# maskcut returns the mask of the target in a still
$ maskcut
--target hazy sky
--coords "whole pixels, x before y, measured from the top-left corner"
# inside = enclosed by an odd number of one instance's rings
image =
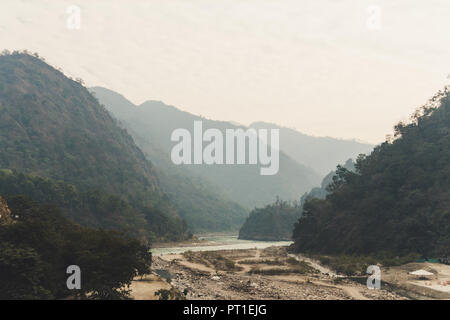
[[[149,99],[160,100],[184,110],[218,120],[231,120],[246,124],[256,121],[268,121],[295,128],[308,134],[358,139],[375,143],[381,142],[398,120],[404,120],[438,90],[450,82],[450,6],[449,0],[171,0],[92,0],[88,1],[0,0],[0,49],[27,49],[41,54],[51,64],[62,68],[68,75],[84,79],[87,86],[104,86],[121,93],[137,104]],[[66,11],[71,4],[81,8],[81,28],[73,31],[66,26],[69,15]]]

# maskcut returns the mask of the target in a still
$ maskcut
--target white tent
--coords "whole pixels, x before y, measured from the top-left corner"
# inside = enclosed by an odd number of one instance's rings
[[[433,276],[434,274],[425,270],[421,269],[422,270],[417,270],[413,272],[408,273],[415,276]]]

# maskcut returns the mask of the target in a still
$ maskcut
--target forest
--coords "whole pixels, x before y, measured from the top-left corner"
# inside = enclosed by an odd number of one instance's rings
[[[70,79],[35,55],[18,52],[4,53],[0,58],[0,162],[2,190],[4,195],[23,194],[43,204],[53,203],[62,208],[67,216],[86,226],[125,230],[149,241],[174,241],[190,238],[186,222],[182,219],[173,203],[163,191],[153,165],[136,145],[127,131],[119,127],[116,121],[88,90],[78,81]]]
[[[301,207],[299,203],[295,201],[293,202],[283,201],[278,199],[272,204],[268,205],[263,208],[256,208],[252,211],[239,232],[239,239],[250,240],[278,241],[283,240],[292,240],[292,232],[295,221],[297,221],[301,214]]]
[[[328,194],[325,199],[311,198],[305,202],[302,215],[296,224],[293,235],[294,241],[294,251],[325,254],[347,254],[354,255],[387,254],[399,256],[418,254],[425,257],[449,255],[450,251],[450,93],[447,89],[438,93],[424,106],[415,112],[408,123],[400,123],[395,126],[395,134],[384,143],[376,147],[370,155],[357,157],[354,172],[340,166],[328,188]]]

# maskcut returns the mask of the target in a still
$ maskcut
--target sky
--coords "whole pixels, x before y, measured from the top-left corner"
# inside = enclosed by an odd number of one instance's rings
[[[445,0],[165,0],[0,0],[0,49],[37,51],[49,63],[75,78],[82,78],[87,86],[103,86],[120,93],[136,104],[149,100],[159,100],[183,110],[215,120],[229,120],[247,125],[255,121],[273,122],[311,135],[353,139],[374,143],[381,143],[399,120],[407,120],[414,110],[450,82],[450,2]]]

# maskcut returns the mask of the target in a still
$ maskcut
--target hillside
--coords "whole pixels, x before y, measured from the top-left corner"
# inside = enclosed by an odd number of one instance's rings
[[[268,205],[263,208],[255,208],[250,214],[246,221],[241,228],[239,232],[239,239],[248,240],[278,241],[283,240],[292,240],[292,233],[295,223],[299,218],[301,214],[301,207],[297,202],[291,203],[278,200],[273,204]]]
[[[80,191],[93,193],[99,190],[105,194],[117,196],[131,205],[139,218],[134,224],[150,237],[149,225],[158,230],[157,237],[165,237],[165,225],[171,221],[180,226],[177,230],[183,230],[183,223],[176,211],[161,191],[153,167],[125,130],[121,129],[110,115],[80,83],[65,77],[63,73],[55,69],[36,57],[25,54],[0,55],[0,169],[6,169],[25,174],[64,182],[74,186]],[[160,221],[151,221],[143,210],[164,212]],[[27,184],[23,190],[17,190],[18,193],[28,193]],[[126,213],[118,213],[127,221]],[[176,236],[183,237],[184,231]]]
[[[197,232],[202,231],[235,231],[241,226],[248,213],[246,209],[222,194],[221,190],[186,168],[180,168],[172,163],[168,152],[159,145],[157,137],[150,126],[139,126],[137,121],[130,121],[130,116],[133,120],[138,108],[120,94],[101,88],[92,88],[93,93],[106,108],[118,119],[120,124],[127,129],[146,156],[156,167],[155,171],[159,179],[162,188],[176,206],[179,213],[186,221],[190,229]]]
[[[297,199],[299,195],[307,191],[320,182],[320,177],[312,170],[294,161],[285,154],[280,151],[280,162],[278,174],[271,176],[261,176],[258,165],[179,165],[183,170],[190,172],[206,181],[227,198],[232,200],[247,208],[252,208],[256,206],[263,206],[274,201],[276,195],[287,200]],[[174,129],[185,128],[193,135],[193,125],[195,120],[203,121],[203,130],[210,128],[216,128],[222,132],[226,129],[235,129],[240,127],[228,122],[210,120],[183,111],[158,101],[148,101],[134,108],[126,107],[123,103],[123,97],[117,97],[115,93],[103,88],[92,88],[95,94],[109,110],[133,132],[150,140],[152,144],[163,150],[168,156],[175,144],[169,140]],[[150,148],[142,147],[151,155]]]
[[[254,240],[263,240],[267,241],[278,240],[292,240],[292,234],[294,225],[301,216],[304,204],[307,200],[312,198],[325,199],[328,193],[327,188],[332,181],[336,171],[332,171],[323,179],[320,187],[313,188],[310,192],[306,193],[301,197],[300,202],[296,201],[292,203],[284,201],[278,200],[274,203],[263,208],[255,208],[250,214],[241,228],[239,234],[239,239]],[[342,167],[346,168],[354,172],[354,164],[350,158]]]
[[[327,174],[323,179],[321,183],[320,187],[316,187],[312,189],[307,193],[302,196],[299,203],[303,206],[305,202],[309,199],[315,198],[320,199],[325,199],[328,194],[329,194],[328,187],[333,181],[333,178],[336,174],[338,172],[335,170]],[[352,159],[348,159],[343,165],[338,165],[337,170],[340,168],[344,168],[350,171],[355,171],[355,167],[354,163]]]
[[[374,146],[372,145],[351,140],[338,139],[329,137],[318,137],[310,136],[289,128],[279,126],[274,124],[262,122],[256,122],[250,125],[254,128],[278,128],[280,131],[280,149],[293,159],[300,163],[310,167],[320,174],[324,175],[335,169],[337,163],[343,163],[350,158],[355,158],[361,153],[366,154],[371,152]]]
[[[162,206],[155,208],[145,207],[137,208],[126,201],[115,195],[106,194],[99,190],[82,191],[73,185],[54,180],[3,169],[0,173],[0,194],[7,196],[23,195],[32,200],[40,203],[57,207],[71,220],[83,226],[124,231],[136,238],[162,241],[166,240],[171,241],[184,240],[187,232],[185,223],[178,216],[173,217],[165,214]]]
[[[330,193],[325,200],[313,199],[306,201],[303,213],[294,230],[295,250],[305,252],[335,254],[382,254],[405,255],[416,253],[429,257],[433,256],[448,255],[450,251],[450,89],[440,92],[426,105],[413,114],[411,124],[399,123],[395,128],[395,139],[377,146],[369,156],[359,157],[356,163],[356,173],[342,168],[338,171],[329,189]]]

